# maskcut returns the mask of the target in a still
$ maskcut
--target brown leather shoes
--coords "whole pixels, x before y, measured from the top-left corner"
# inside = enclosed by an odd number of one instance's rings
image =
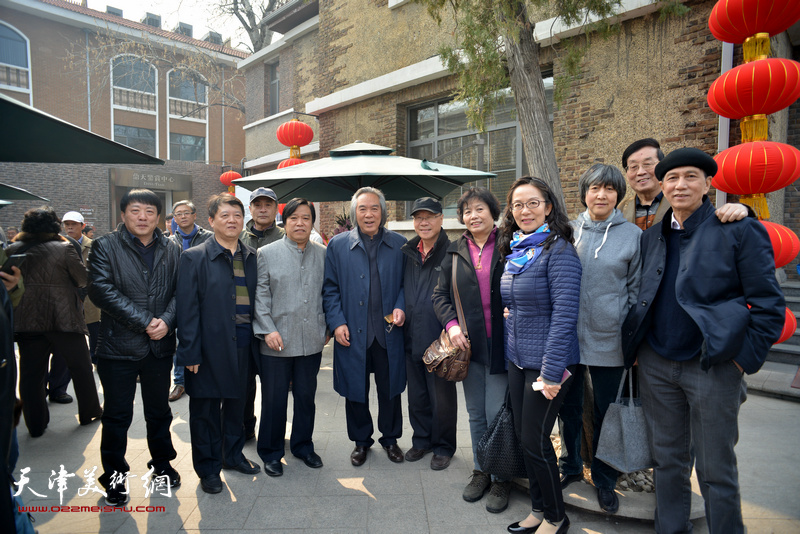
[[[414,462],[420,460],[428,453],[433,451],[430,449],[424,449],[412,447],[412,448],[408,450],[405,454],[405,460],[409,462]]]
[[[168,398],[169,402],[173,402],[179,399],[184,395],[185,389],[183,385],[175,385],[170,393]]]
[[[396,463],[400,463],[404,461],[404,456],[402,451],[396,443],[388,446],[384,446],[384,450],[386,451],[388,457],[392,462]]]
[[[451,457],[443,455],[434,454],[431,460],[430,464],[431,470],[444,470],[450,465]]]
[[[360,466],[364,464],[366,460],[369,448],[362,446],[356,446],[352,452],[350,456],[351,462],[353,466]]]

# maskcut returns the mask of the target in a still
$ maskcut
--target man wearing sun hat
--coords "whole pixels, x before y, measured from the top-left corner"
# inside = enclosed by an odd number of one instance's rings
[[[649,427],[655,477],[656,502],[655,523],[658,533],[690,532],[691,487],[690,476],[694,456],[710,534],[744,533],[734,444],[738,441],[738,412],[747,395],[742,373],[753,374],[760,369],[772,344],[778,339],[784,322],[784,299],[775,277],[773,251],[765,228],[754,217],[726,224],[720,222],[707,195],[718,166],[712,157],[696,148],[681,148],[670,153],[654,169],[670,208],[661,220],[642,234],[642,282],[637,303],[630,311],[622,329],[626,368],[638,360],[642,402]]]

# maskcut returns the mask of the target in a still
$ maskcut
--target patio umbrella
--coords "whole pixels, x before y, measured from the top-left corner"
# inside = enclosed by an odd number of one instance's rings
[[[132,164],[164,164],[164,161],[79,127],[1,94],[0,95],[0,162],[85,163]]]
[[[9,185],[0,183],[0,201],[21,200],[42,200],[48,203],[49,199],[36,195],[24,189]],[[4,205],[11,202],[4,202]]]
[[[348,201],[360,187],[369,186],[380,189],[388,200],[414,200],[420,197],[429,196],[440,199],[455,188],[467,182],[494,177],[495,174],[393,155],[394,150],[390,148],[356,141],[357,142],[330,151],[330,157],[238,179],[233,182],[242,187],[252,190],[258,187],[269,187],[275,192],[280,203],[300,196],[312,201]]]

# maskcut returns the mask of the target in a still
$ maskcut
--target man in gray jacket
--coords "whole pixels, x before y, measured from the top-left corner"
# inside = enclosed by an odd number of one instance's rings
[[[312,438],[315,416],[315,396],[322,349],[328,340],[322,297],[326,248],[310,240],[310,232],[316,217],[314,207],[307,200],[295,198],[284,207],[286,237],[258,250],[258,281],[255,306],[254,333],[260,340],[260,354],[257,361],[262,387],[262,406],[258,440],[258,452],[264,463],[265,472],[271,476],[279,476],[283,474],[284,439],[286,428],[287,402],[290,384],[294,401],[292,429],[290,441],[290,451],[310,468],[322,467],[322,460],[314,451]]]

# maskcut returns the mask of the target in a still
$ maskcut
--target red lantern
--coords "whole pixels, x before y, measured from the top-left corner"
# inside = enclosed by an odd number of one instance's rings
[[[773,36],[783,32],[800,19],[800,3],[796,0],[720,0],[714,7],[709,18],[709,27],[712,33],[718,40],[733,43],[742,43],[748,38],[757,33],[766,32]]]
[[[777,344],[786,341],[795,334],[797,327],[797,320],[793,312],[787,307],[785,309],[785,323],[780,336],[776,343]]]
[[[800,252],[800,240],[794,232],[784,226],[774,223],[766,221],[760,221],[766,228],[770,238],[775,258],[775,267],[778,268],[785,266],[795,258]]]
[[[232,181],[238,179],[242,177],[238,172],[232,171],[227,171],[220,176],[220,180],[222,184],[228,187],[232,187]]]
[[[735,146],[725,150],[715,157],[719,169],[711,184],[717,189],[731,194],[744,195],[759,193],[767,193],[784,188],[800,177],[800,150],[787,144],[765,141],[756,141]]]
[[[301,147],[307,145],[313,140],[314,134],[313,129],[308,125],[296,119],[290,121],[278,127],[276,135],[278,140],[284,145],[290,147]]]
[[[284,160],[279,163],[278,168],[279,169],[296,165],[304,163],[306,163],[306,160],[295,158],[291,158]]]
[[[772,58],[750,62],[731,69],[714,81],[709,90],[707,99],[710,107],[716,114],[732,119],[741,119],[748,116],[772,114],[789,106],[800,97],[800,63],[782,58]]]

